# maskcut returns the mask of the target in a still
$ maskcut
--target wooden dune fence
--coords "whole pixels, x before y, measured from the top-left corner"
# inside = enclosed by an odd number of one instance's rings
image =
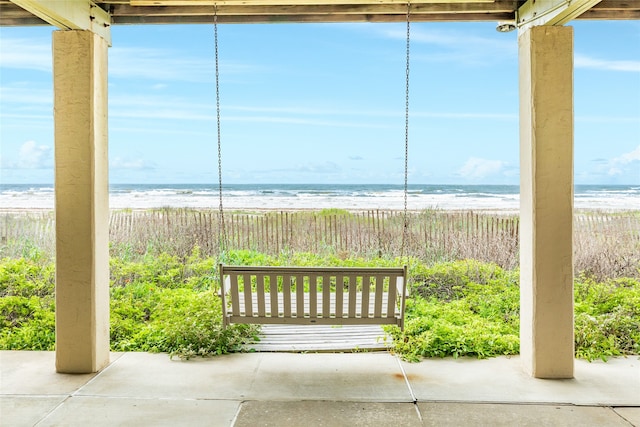
[[[430,211],[410,212],[407,219],[407,232],[403,234],[404,220],[402,211],[382,210],[371,210],[353,213],[312,211],[241,213],[233,212],[224,213],[227,249],[244,249],[276,254],[286,251],[331,252],[369,256],[396,256],[402,253],[423,258],[437,257],[448,259],[473,258],[490,261],[496,257],[515,257],[518,249],[519,221],[517,216],[474,212]],[[152,247],[158,249],[188,252],[197,244],[204,255],[217,255],[221,243],[219,213],[212,210],[167,209],[138,211],[112,211],[110,218],[110,240],[112,244],[125,244],[140,252]],[[597,213],[593,214],[575,214],[575,239],[577,243],[586,239],[611,239],[627,241],[637,245],[640,240],[640,216],[634,213],[622,214]],[[23,238],[46,247],[54,242],[55,218],[52,212],[5,213],[0,213],[0,244]]]
[[[223,235],[227,248],[253,250],[273,254],[289,251],[321,252],[328,250],[337,252],[386,255],[413,254],[418,255],[426,251],[435,251],[449,252],[463,242],[470,244],[477,242],[509,241],[518,242],[518,218],[513,216],[508,217],[465,212],[413,212],[409,214],[403,243],[404,218],[402,212],[377,210],[349,213],[295,212],[225,213],[224,235],[220,233],[220,218],[216,211],[164,210],[161,211],[113,212],[111,216],[111,233],[112,243],[127,240],[154,242],[170,237],[173,244],[197,244],[207,253],[217,253]]]

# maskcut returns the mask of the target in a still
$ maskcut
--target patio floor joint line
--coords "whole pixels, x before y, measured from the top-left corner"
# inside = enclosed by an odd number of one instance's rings
[[[396,355],[395,357],[398,363],[398,365],[402,373],[404,379],[409,391],[412,400],[415,405],[417,403],[417,399],[414,393],[403,366],[402,366],[400,358]]]

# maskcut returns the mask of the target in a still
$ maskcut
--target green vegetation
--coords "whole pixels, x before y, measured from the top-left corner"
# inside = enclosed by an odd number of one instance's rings
[[[242,344],[255,336],[258,330],[255,326],[235,325],[223,330],[221,322],[221,303],[214,290],[217,280],[214,275],[215,260],[200,258],[197,247],[186,260],[165,253],[144,255],[138,259],[111,258],[111,348],[115,351],[141,351],[164,352],[184,358],[200,355],[217,355],[239,350]],[[5,258],[0,261],[0,349],[33,350],[54,350],[55,341],[54,264],[37,252],[31,258]]]
[[[400,332],[399,328],[390,328],[389,332],[394,336],[395,350],[408,360],[417,360],[421,357],[469,356],[486,357],[511,354],[517,354],[519,350],[519,288],[517,271],[506,272],[496,265],[469,260],[437,264],[430,267],[420,265],[413,269],[413,297],[407,304],[405,332]]]
[[[334,208],[325,208],[325,209],[320,210],[319,215],[324,217],[329,216],[341,215],[342,216],[352,216],[351,212],[348,211],[344,209]]]
[[[640,353],[640,279],[613,279],[602,282],[598,282],[592,278],[582,276],[575,282],[575,328],[576,356],[590,360],[598,358],[606,359],[607,356],[616,356]]]
[[[150,247],[141,254],[125,244],[112,248],[111,271],[111,348],[115,351],[141,351],[164,352],[184,358],[222,354],[241,350],[242,344],[255,338],[258,327],[238,324],[222,330],[220,300],[217,295],[217,258],[202,255],[197,246],[186,256],[176,256]],[[413,258],[410,262],[411,297],[408,301],[406,327],[404,333],[394,326],[387,329],[394,338],[394,351],[408,360],[418,360],[423,357],[465,356],[488,357],[506,354],[517,354],[519,350],[519,291],[517,270],[506,270],[495,264],[471,260],[462,260],[429,264]],[[0,262],[0,349],[53,350],[55,342],[54,325],[54,266],[52,258],[31,245],[22,245],[26,248],[19,257],[5,257]],[[593,275],[577,275],[575,282],[576,356],[590,360],[640,353],[640,280],[633,278],[596,279]],[[338,254],[319,254],[304,252],[284,252],[275,256],[248,250],[235,250],[224,253],[221,259],[230,264],[253,265],[391,266],[405,264],[407,259],[348,257]]]
[[[42,253],[36,250],[31,250],[28,258],[5,258],[0,263],[0,349],[41,350],[53,350],[55,341],[54,265],[44,257]]]

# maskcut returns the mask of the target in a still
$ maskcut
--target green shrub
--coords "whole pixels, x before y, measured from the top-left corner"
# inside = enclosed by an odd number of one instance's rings
[[[9,296],[35,296],[42,297],[50,295],[54,292],[55,284],[55,273],[54,264],[50,262],[44,262],[38,257],[34,258],[5,258],[0,261],[0,297]]]
[[[222,314],[220,298],[210,292],[203,292],[192,296],[184,290],[176,290],[166,293],[161,300],[149,326],[147,337],[146,350],[153,351],[162,351],[187,359],[194,356],[205,356],[218,355],[241,350],[241,345],[257,335],[258,327],[250,325],[232,325],[223,330],[221,322]]]
[[[20,258],[5,258],[0,261],[0,349],[25,350],[53,350],[55,343],[55,325],[54,302],[55,274],[54,265],[35,247],[29,247],[27,256]]]
[[[376,267],[397,266],[408,262],[410,269],[411,297],[407,302],[405,332],[393,327],[386,328],[394,338],[394,351],[409,360],[418,360],[422,357],[466,356],[487,357],[505,354],[517,354],[519,346],[519,275],[517,270],[507,271],[493,264],[470,260],[427,265],[415,259],[347,258],[333,254],[283,253],[276,257],[253,251],[228,251],[219,259],[202,256],[196,246],[190,253],[182,257],[164,253],[146,254],[111,258],[111,348],[115,351],[159,351],[185,358],[220,354],[239,350],[243,343],[254,338],[258,330],[256,326],[236,325],[223,329],[221,303],[216,293],[218,262],[245,265],[279,265]],[[587,360],[640,353],[640,281],[632,278],[600,281],[584,275],[575,279],[575,333],[576,355]],[[33,249],[26,258],[7,258],[0,260],[0,349],[54,350],[55,341],[54,286],[54,264]]]
[[[200,292],[189,289],[172,289],[150,288],[140,292],[122,292],[112,298],[111,340],[113,349],[117,351],[139,351],[164,352],[184,358],[189,358],[196,355],[203,356],[217,355],[241,350],[241,345],[256,334],[257,328],[245,325],[233,325],[225,330],[222,326],[222,316],[220,299],[211,292]]]
[[[53,297],[49,296],[45,297],[31,296],[30,297],[13,295],[0,298],[0,349],[13,350],[45,350],[50,351],[55,348],[55,319]]]
[[[336,208],[325,208],[319,211],[319,216],[352,216],[353,214],[349,211],[344,209]]]
[[[220,255],[220,262],[227,265],[277,265],[275,259],[271,256],[256,251],[246,250],[231,250]]]
[[[125,261],[115,258],[111,258],[110,263],[110,268],[112,284],[122,286],[131,283],[139,282],[152,284],[163,287],[173,287],[180,286],[184,278],[184,263],[176,256],[162,253],[160,254],[146,254],[140,261]]]
[[[418,278],[414,287],[414,298],[407,303],[405,332],[401,333],[398,328],[388,328],[394,338],[395,351],[408,360],[417,360],[421,357],[470,355],[484,357],[505,354],[517,354],[519,345],[519,288],[517,271],[504,271],[495,265],[479,263],[475,261],[460,261],[430,266],[418,266],[413,270]],[[632,278],[619,279],[597,282],[592,277],[580,276],[575,281],[575,356],[589,360],[640,353],[640,281]]]
[[[401,332],[397,327],[386,328],[394,338],[394,350],[407,360],[418,361],[421,357],[474,356],[482,358],[500,355],[517,354],[519,350],[519,291],[517,274],[505,272],[497,266],[470,261],[461,261],[436,265],[431,267],[419,266],[413,270],[417,276],[414,286],[415,296],[407,302],[405,331]]]
[[[496,264],[486,263],[474,260],[462,260],[450,262],[440,263],[429,266],[422,264],[416,265],[411,271],[413,285],[412,292],[427,299],[434,297],[440,300],[449,301],[463,297],[465,293],[465,287],[468,283],[487,284],[503,282],[518,285],[518,271],[506,272]]]
[[[608,356],[620,356],[640,353],[640,281],[630,278],[610,280],[602,282],[597,282],[592,278],[581,276],[575,282],[575,341],[577,357],[589,360],[600,359],[606,360]]]

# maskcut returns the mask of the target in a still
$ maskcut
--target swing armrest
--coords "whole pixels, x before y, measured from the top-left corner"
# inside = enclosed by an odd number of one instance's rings
[[[220,281],[219,296],[221,299],[221,303],[223,326],[225,330],[229,323],[229,320],[227,316],[227,304],[226,297],[227,291],[230,287],[230,276],[225,277],[223,265],[221,262],[219,265],[219,273]]]
[[[228,277],[224,278],[221,282],[221,285],[218,291],[218,296],[221,297],[224,295],[222,294],[226,294],[228,289],[230,288],[230,277],[226,276]]]

